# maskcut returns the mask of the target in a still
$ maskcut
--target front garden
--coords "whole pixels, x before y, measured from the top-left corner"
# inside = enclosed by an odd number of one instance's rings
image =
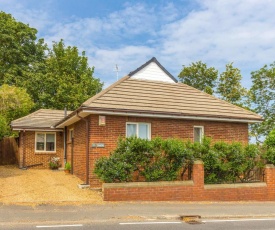
[[[141,181],[177,181],[191,179],[191,172],[194,161],[198,159],[204,161],[204,180],[206,184],[250,182],[254,182],[263,180],[263,174],[261,173],[266,163],[275,163],[275,142],[270,135],[267,139],[267,144],[260,146],[253,144],[243,145],[239,143],[228,143],[222,142],[212,143],[210,138],[206,138],[200,143],[193,143],[189,141],[184,141],[180,139],[165,139],[157,138],[149,140],[134,138],[119,139],[118,146],[109,157],[102,157],[96,162],[95,169],[95,173],[103,182],[110,183]]]

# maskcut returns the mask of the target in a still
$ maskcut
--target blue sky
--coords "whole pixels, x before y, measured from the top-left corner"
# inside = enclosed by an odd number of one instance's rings
[[[84,50],[89,59],[90,66],[95,66],[95,76],[100,78],[107,86],[116,81],[115,63],[121,68],[118,76],[122,77],[138,67],[155,55],[158,60],[176,78],[183,66],[200,60],[222,72],[228,62],[234,62],[234,66],[241,69],[243,77],[243,85],[247,87],[251,86],[250,72],[259,69],[265,64],[269,64],[275,61],[275,0],[269,0],[177,0],[173,1],[165,0],[129,1],[117,0],[9,0],[0,0],[0,10],[11,14],[18,20],[28,24],[39,30],[38,37],[43,37],[48,44],[64,39],[66,45],[78,46],[80,52]]]

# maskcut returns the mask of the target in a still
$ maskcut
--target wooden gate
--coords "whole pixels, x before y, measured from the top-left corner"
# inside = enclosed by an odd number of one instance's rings
[[[15,164],[17,163],[18,145],[15,138],[13,137],[7,137],[9,138],[4,138],[4,139],[0,141],[0,165],[4,165]]]

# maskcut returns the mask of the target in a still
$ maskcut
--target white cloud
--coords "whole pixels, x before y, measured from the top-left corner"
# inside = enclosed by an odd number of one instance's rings
[[[238,67],[246,69],[252,68],[255,66],[259,67],[274,60],[275,42],[275,1],[253,1],[255,0],[239,1],[235,0],[227,1],[222,0],[214,1],[202,1],[201,9],[192,12],[186,17],[164,26],[161,32],[162,38],[162,53],[167,59],[174,58],[174,67],[183,64],[187,65],[191,62],[201,60],[210,64],[218,68],[224,67],[225,63],[233,60]]]
[[[75,17],[55,19],[58,9],[53,9],[53,1],[49,1],[45,7],[27,7],[23,3],[28,1],[6,1],[0,0],[0,7],[5,11],[12,13],[16,18],[37,28],[48,43],[64,39],[66,45],[73,45],[78,47],[80,51],[85,50],[90,62],[95,68],[95,74],[108,84],[113,81],[116,75],[113,71],[114,65],[118,64],[121,68],[121,76],[135,69],[152,57],[155,56],[173,75],[177,76],[183,65],[188,65],[192,62],[200,60],[206,62],[209,66],[213,66],[222,71],[227,63],[233,61],[235,66],[240,68],[245,77],[244,82],[249,86],[249,72],[259,68],[274,61],[275,45],[275,0],[244,0],[240,1],[236,0],[208,0],[192,2],[187,6],[186,2],[168,1],[164,5],[139,3],[133,4],[126,4],[120,9],[102,17],[92,17],[81,18]]]

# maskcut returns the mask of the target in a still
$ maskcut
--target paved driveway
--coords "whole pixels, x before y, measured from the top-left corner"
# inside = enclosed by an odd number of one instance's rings
[[[67,175],[62,171],[58,171],[34,169],[23,170],[19,169],[15,166],[0,166],[0,203],[5,204],[24,204],[28,205],[51,204],[99,204],[103,203],[100,191],[99,192],[88,189],[79,189],[78,184],[84,183],[79,179],[71,174]]]

